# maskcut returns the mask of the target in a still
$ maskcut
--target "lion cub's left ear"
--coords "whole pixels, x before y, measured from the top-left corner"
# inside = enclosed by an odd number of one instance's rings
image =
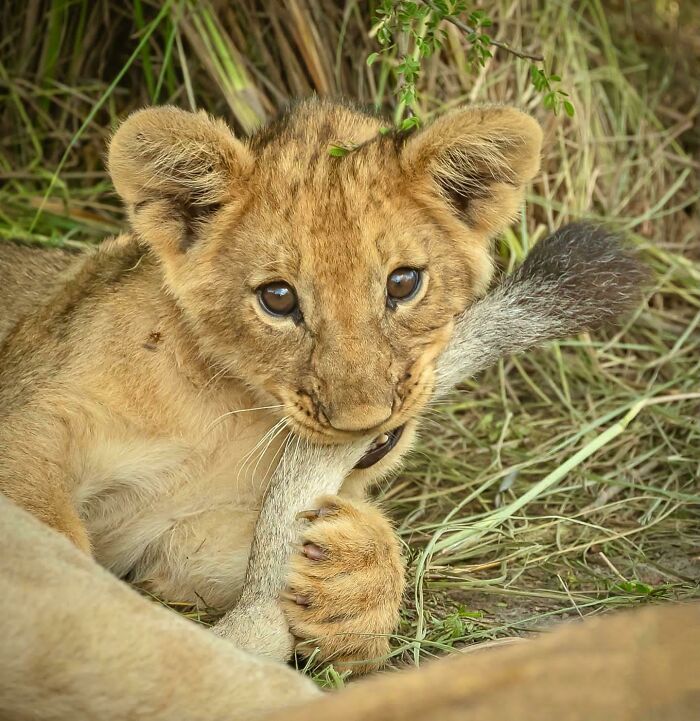
[[[542,130],[534,118],[511,107],[485,106],[457,110],[447,114],[407,139],[401,154],[402,166],[419,182],[427,182],[431,190],[440,194],[449,202],[462,220],[474,229],[488,235],[494,234],[507,224],[517,212],[522,201],[525,186],[539,170],[542,139]]]
[[[214,119],[203,112],[192,113],[170,106],[145,109],[134,113],[116,130],[109,147],[108,167],[116,189],[128,208],[133,228],[161,254],[181,253],[197,240],[199,230],[221,205],[242,195],[242,186],[250,171],[253,161],[249,149],[235,138],[231,130],[223,121]]]

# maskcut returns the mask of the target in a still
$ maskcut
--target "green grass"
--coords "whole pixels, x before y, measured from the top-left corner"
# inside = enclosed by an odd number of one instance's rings
[[[602,0],[567,2],[497,0],[488,7],[498,38],[546,55],[577,108],[573,119],[547,113],[528,82],[528,66],[500,53],[476,76],[465,67],[465,42],[451,25],[444,50],[429,61],[421,82],[422,111],[427,118],[463,102],[511,102],[536,114],[547,131],[542,173],[533,186],[523,219],[497,243],[501,266],[509,271],[547,231],[580,216],[604,219],[626,230],[655,272],[655,284],[640,307],[620,331],[568,340],[501,364],[430,410],[420,446],[401,475],[381,490],[410,556],[411,587],[395,647],[397,664],[412,663],[461,645],[498,642],[567,618],[595,614],[625,606],[691,598],[700,592],[700,205],[698,107],[692,80],[700,75],[699,12],[688,3],[636,2],[607,15]],[[156,101],[203,108],[226,117],[239,133],[253,128],[287,98],[310,93],[342,93],[393,111],[387,64],[366,67],[364,59],[374,48],[365,2],[242,0],[217,12],[210,3],[58,0],[6,4],[0,12],[5,33],[0,43],[0,235],[56,245],[93,243],[125,226],[103,166],[104,145],[113,125],[131,109]],[[331,672],[322,680],[336,686],[343,681]]]

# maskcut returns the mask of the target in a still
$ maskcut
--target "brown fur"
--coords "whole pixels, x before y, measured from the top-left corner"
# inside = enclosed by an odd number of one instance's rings
[[[410,423],[400,447],[410,445],[412,425],[432,392],[434,363],[450,337],[455,317],[487,287],[491,271],[489,240],[518,210],[524,187],[538,169],[541,132],[534,120],[510,108],[459,109],[410,137],[382,136],[382,120],[342,105],[310,100],[245,142],[236,139],[221,121],[171,108],[145,110],[131,116],[114,135],[108,162],[115,186],[127,205],[133,231],[75,259],[1,247],[0,286],[11,287],[0,353],[0,447],[0,490],[120,575],[127,575],[168,598],[229,607],[239,594],[253,526],[265,485],[287,431],[275,425],[282,417],[290,430],[322,443],[342,443]],[[350,477],[342,493],[357,500],[331,502],[342,511],[317,526],[314,539],[332,558],[304,577],[304,558],[294,561],[298,581],[324,602],[312,624],[295,627],[302,639],[326,635],[323,657],[378,657],[387,651],[386,641],[348,646],[348,636],[363,628],[382,635],[392,632],[403,584],[399,548],[383,515],[360,500],[367,485],[389,469],[391,459]],[[261,310],[254,290],[263,283],[281,279],[292,282],[299,296],[304,323],[270,317]],[[407,265],[426,269],[419,296],[392,312],[385,309],[385,278],[394,268]],[[343,159],[329,156],[328,145],[341,142],[360,146]],[[340,572],[349,574],[349,585],[366,593],[361,599],[332,581]],[[359,544],[367,551],[366,564],[359,564],[351,551]]]

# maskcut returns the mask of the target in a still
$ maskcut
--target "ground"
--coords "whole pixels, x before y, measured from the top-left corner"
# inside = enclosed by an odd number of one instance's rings
[[[470,73],[464,62],[465,40],[451,25],[444,50],[429,62],[419,85],[425,117],[465,102],[509,102],[535,113],[547,131],[543,171],[531,190],[522,220],[498,240],[497,253],[502,271],[508,272],[546,232],[580,216],[604,220],[625,232],[655,272],[655,284],[622,329],[571,339],[503,362],[430,410],[419,446],[402,473],[379,491],[406,545],[411,583],[392,661],[401,666],[452,649],[522,636],[556,622],[634,605],[700,596],[700,177],[697,79],[700,75],[700,10],[693,4],[664,1],[555,3],[544,0],[499,1],[485,5],[496,37],[544,54],[576,109],[573,119],[547,111],[529,83],[529,65],[500,52],[480,72]],[[1,12],[6,33],[0,66],[0,235],[48,244],[81,245],[118,231],[125,224],[102,164],[103,145],[117,117],[153,101],[202,106],[226,117],[242,133],[285,99],[316,90],[390,104],[384,75],[363,61],[374,48],[363,3],[298,2],[290,16],[277,2],[241,3],[215,12],[214,6],[150,3],[81,2],[6,4]],[[331,685],[341,682],[332,672],[320,678]]]

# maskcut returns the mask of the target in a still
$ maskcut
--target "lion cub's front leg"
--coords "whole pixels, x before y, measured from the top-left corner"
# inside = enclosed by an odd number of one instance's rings
[[[338,668],[363,673],[381,666],[389,652],[389,637],[398,624],[400,605],[405,585],[404,568],[399,541],[388,521],[377,508],[366,502],[351,501],[332,496],[321,499],[316,510],[303,514],[310,520],[303,533],[301,550],[291,560],[287,591],[283,596],[283,605],[293,634],[299,639],[298,650],[306,656],[319,648],[318,660],[330,661]]]

